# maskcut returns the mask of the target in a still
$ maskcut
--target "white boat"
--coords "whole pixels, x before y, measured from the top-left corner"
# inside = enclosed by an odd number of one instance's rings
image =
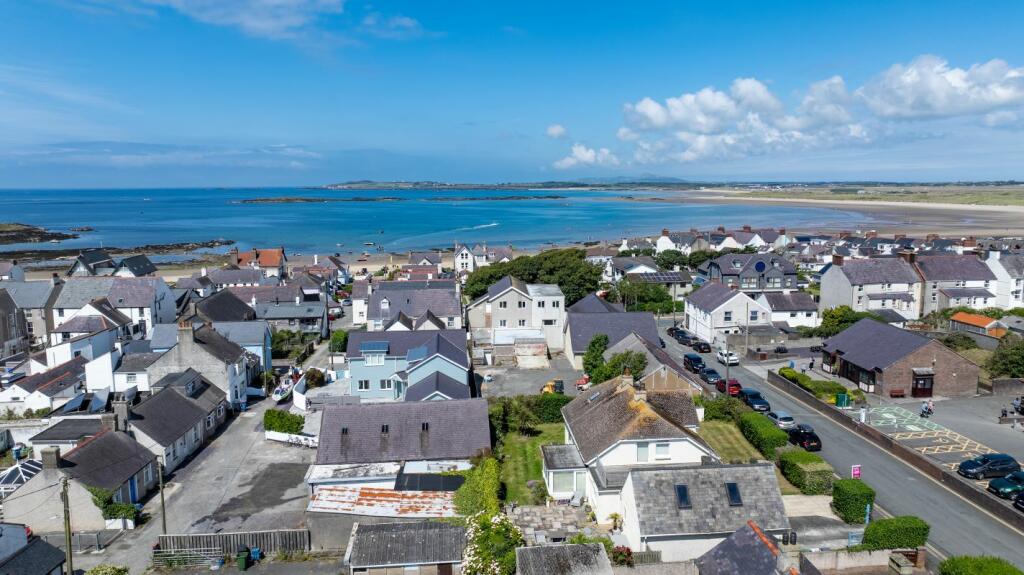
[[[279,403],[287,399],[291,396],[294,384],[289,378],[287,380],[278,385],[273,391],[271,396],[272,400]]]

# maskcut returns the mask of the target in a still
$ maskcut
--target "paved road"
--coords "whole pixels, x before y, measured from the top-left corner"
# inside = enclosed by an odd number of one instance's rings
[[[931,525],[930,543],[943,555],[984,554],[1002,557],[1020,566],[1024,566],[1024,535],[970,504],[893,456],[800,403],[764,383],[764,377],[745,367],[732,367],[729,376],[739,380],[742,386],[758,388],[775,410],[788,411],[798,422],[811,424],[822,439],[823,447],[821,454],[841,476],[849,476],[851,465],[862,464],[862,477],[877,490],[877,504],[892,515],[916,515]],[[683,354],[693,352],[666,337],[668,352],[681,361]],[[706,362],[724,374],[724,367],[715,361],[713,354],[703,354]]]

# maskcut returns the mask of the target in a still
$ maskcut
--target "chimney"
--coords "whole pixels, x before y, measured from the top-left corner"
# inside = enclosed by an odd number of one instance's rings
[[[844,261],[844,257],[840,254],[833,254],[832,257],[832,265],[835,266],[842,266]]]
[[[786,228],[782,227],[781,226],[778,230],[779,235],[786,235]]]
[[[933,234],[927,234],[925,238],[925,241],[930,242],[932,242],[939,239],[939,235],[937,234],[931,233]]]
[[[313,264],[314,266],[318,265],[318,254],[314,254],[313,257]]]
[[[118,431],[117,416],[113,413],[103,413],[100,417],[101,426],[101,430],[108,431]]]
[[[666,237],[669,236],[669,232],[670,233],[668,228],[663,228],[661,235]]]
[[[977,246],[977,242],[974,236],[970,236],[962,241],[962,247],[970,247],[972,248]]]
[[[990,250],[987,255],[987,259],[992,260],[999,260],[1001,256],[1001,251],[997,250]]]
[[[852,232],[851,232],[847,230],[843,230],[843,231],[838,232],[838,237],[841,239],[846,238],[852,235]]]
[[[747,232],[751,232],[752,230],[751,226],[748,224],[746,224],[742,226],[742,231]]]
[[[202,277],[206,277],[208,274],[208,270],[206,266],[202,266],[200,270],[200,276]]]
[[[877,235],[877,231],[873,230],[864,233],[864,237],[867,238],[876,238],[878,234]]]
[[[301,303],[301,297],[300,295],[296,295],[295,298],[295,304],[298,305]]]
[[[916,253],[912,251],[907,250],[899,251],[899,257],[909,263],[913,265],[916,261]]]
[[[691,227],[689,231],[693,234],[698,234],[699,232],[699,230],[697,228]]]
[[[251,296],[251,306],[254,307],[257,305],[257,299],[255,293]]]
[[[51,284],[54,286],[61,285],[62,281],[58,273],[53,273],[51,277]]]
[[[129,403],[123,399],[121,400],[116,400],[112,402],[112,408],[115,419],[115,431],[127,431],[131,409]]]
[[[725,230],[724,226],[718,226],[715,230],[719,232],[724,234]]]
[[[54,446],[45,448],[41,451],[42,469],[59,469],[61,462],[61,452],[59,447]]]

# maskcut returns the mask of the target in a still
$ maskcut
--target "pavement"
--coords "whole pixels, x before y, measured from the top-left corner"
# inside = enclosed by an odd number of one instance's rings
[[[949,555],[995,555],[1006,559],[1017,565],[1024,565],[1024,534],[976,507],[892,455],[795,399],[768,386],[764,381],[767,368],[776,366],[746,364],[730,369],[730,376],[739,380],[742,386],[757,388],[776,410],[788,411],[798,422],[813,425],[824,446],[820,455],[833,466],[840,476],[849,477],[852,465],[861,465],[863,479],[877,491],[876,503],[890,515],[916,515],[931,525],[930,543],[940,556],[931,558],[936,562]],[[666,337],[668,352],[680,362],[685,353],[693,351]],[[717,365],[712,354],[703,354],[708,365]]]

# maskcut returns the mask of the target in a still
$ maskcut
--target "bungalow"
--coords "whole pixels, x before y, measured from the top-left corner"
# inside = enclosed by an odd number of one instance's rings
[[[814,328],[820,325],[821,319],[818,310],[818,305],[810,294],[805,292],[793,292],[789,293],[775,292],[764,292],[756,298],[757,303],[770,310],[770,321],[777,326],[784,325],[789,328],[804,327]]]
[[[717,282],[709,282],[687,296],[684,321],[686,330],[714,346],[725,346],[728,335],[742,333],[751,327],[771,325],[771,309],[742,292]]]
[[[888,310],[894,311],[907,319],[916,319],[920,317],[921,279],[911,262],[903,258],[875,258],[846,260],[842,255],[834,255],[831,264],[821,275],[819,310],[823,311],[841,306],[847,306],[857,312]]]
[[[995,283],[995,297],[994,306],[1004,309],[1010,309],[1018,307],[1024,307],[1024,254],[1007,252],[1003,253],[999,251],[990,251],[984,262],[996,278]]]
[[[350,393],[364,401],[383,401],[437,399],[462,399],[471,397],[469,374],[471,367],[466,345],[466,332],[459,330],[433,330],[425,331],[351,332],[346,346],[349,365]]]
[[[12,575],[63,575],[66,558],[65,552],[41,538],[32,536],[31,531],[24,523],[0,523],[0,531],[4,536],[0,543],[0,573]]]
[[[694,561],[700,575],[733,575],[740,573],[747,575],[796,575],[796,571],[792,569],[795,558],[791,559],[782,551],[777,538],[770,533],[764,532],[755,520],[748,520],[748,522]]]
[[[250,366],[249,357],[245,350],[219,333],[211,326],[204,325],[196,328],[189,322],[183,322],[178,325],[176,344],[163,354],[147,368],[147,376],[150,382],[160,381],[165,376],[186,371],[192,368],[201,374],[204,378],[226,394],[228,402],[233,408],[247,402],[246,387],[257,371],[257,359]]]
[[[170,323],[174,321],[177,309],[174,295],[161,277],[70,277],[63,285],[53,304],[51,320],[53,325],[58,325],[80,313],[86,306],[98,299],[105,298],[113,308],[127,316],[131,322],[131,334],[136,337],[143,337],[149,328],[156,323]]]
[[[742,291],[749,292],[782,291],[786,292],[798,289],[796,268],[791,261],[772,253],[764,254],[751,254],[735,253],[721,256],[708,262],[699,270],[707,281],[719,282],[729,286],[734,286]]]
[[[633,333],[651,342],[659,341],[658,331],[653,314],[649,312],[624,312],[621,306],[606,301],[592,294],[567,309],[564,337],[563,349],[567,357],[575,369],[583,369],[583,357],[593,337],[599,334],[607,335],[609,346],[613,346]]]
[[[12,296],[0,285],[0,360],[28,351],[30,341],[27,324],[24,312],[17,306]]]
[[[51,414],[51,426],[28,439],[28,444],[32,446],[34,453],[39,454],[45,449],[55,447],[66,453],[84,440],[99,434],[102,430],[102,423],[99,417],[62,417],[56,414]]]
[[[603,274],[603,280],[612,283],[616,283],[620,281],[628,274],[650,274],[659,272],[660,268],[652,257],[646,256],[634,256],[630,257],[613,257],[606,265]]]
[[[652,342],[632,332],[620,341],[608,347],[602,356],[607,360],[620,353],[629,351],[644,354],[647,360],[644,372],[639,374],[633,374],[638,380],[661,369],[666,368],[689,381],[689,373],[656,342]],[[701,388],[699,384],[694,383],[689,389],[699,392]]]
[[[685,255],[689,255],[696,251],[706,251],[710,249],[710,245],[704,235],[695,230],[683,233],[672,233],[667,228],[662,230],[661,234],[655,242],[656,248],[656,252],[660,254],[665,251],[672,250],[678,251]]]
[[[24,269],[19,265],[17,261],[0,261],[0,281],[5,281],[24,282],[25,278]]]
[[[548,492],[553,498],[565,500],[585,496],[599,522],[609,522],[613,512],[622,516],[626,497],[622,490],[631,470],[639,468],[698,464],[705,458],[717,460],[718,456],[695,432],[699,423],[692,397],[687,391],[646,391],[636,388],[633,376],[625,375],[596,386],[581,394],[561,409],[566,431],[565,445],[542,445],[542,473]]]
[[[139,503],[157,486],[158,467],[155,456],[126,433],[113,427],[108,427],[63,455],[58,447],[42,450],[42,470],[3,501],[5,516],[18,518],[38,533],[58,533],[64,531],[61,486],[63,478],[68,480],[68,502],[75,529],[79,531],[99,531],[107,528],[107,522],[94,502],[90,487],[111,491],[114,503]]]
[[[926,397],[939,396],[952,397],[972,395],[977,392],[979,367],[935,340],[870,319],[863,319],[823,343],[822,368],[857,385],[862,390],[892,397]]]
[[[343,563],[348,566],[347,572],[351,575],[374,573],[379,574],[394,572],[406,575],[459,575],[466,541],[465,527],[430,521],[419,521],[404,523],[354,523]]]
[[[250,268],[261,271],[266,277],[286,277],[287,256],[283,247],[276,248],[255,248],[242,252],[235,248],[229,249],[228,256],[232,264],[240,268]]]
[[[52,410],[73,398],[84,385],[86,364],[89,360],[84,357],[76,357],[66,362],[43,372],[10,381],[0,393],[0,410],[10,410],[21,415],[28,410]]]
[[[561,350],[564,342],[562,335],[566,316],[564,296],[560,288],[553,284],[528,284],[509,275],[489,287],[487,293],[470,303],[466,309],[467,324],[475,342],[495,344],[513,344],[516,340],[531,339],[544,341],[549,350]]]
[[[960,311],[951,316],[949,322],[949,329],[953,332],[967,332],[990,336],[998,339],[1007,334],[1007,325],[999,320],[984,315],[971,313]]]
[[[662,562],[685,561],[701,557],[753,519],[765,533],[780,534],[790,529],[773,463],[767,462],[739,465],[707,464],[686,466],[669,469],[635,467],[627,472],[622,488],[623,511],[622,516],[623,533],[631,549],[641,551],[661,551]]]
[[[905,253],[900,255],[906,258],[915,266],[922,280],[921,315],[927,315],[932,312],[954,307],[965,306],[975,308],[983,308],[995,305],[997,296],[990,290],[995,289],[996,276],[986,264],[975,255],[943,255],[927,256],[910,253]]]
[[[16,307],[24,314],[26,325],[26,334],[29,339],[29,347],[36,348],[45,346],[47,342],[47,334],[53,326],[48,309],[59,290],[61,284],[58,277],[53,280],[41,281],[0,281],[0,288],[6,291],[14,301]]]

